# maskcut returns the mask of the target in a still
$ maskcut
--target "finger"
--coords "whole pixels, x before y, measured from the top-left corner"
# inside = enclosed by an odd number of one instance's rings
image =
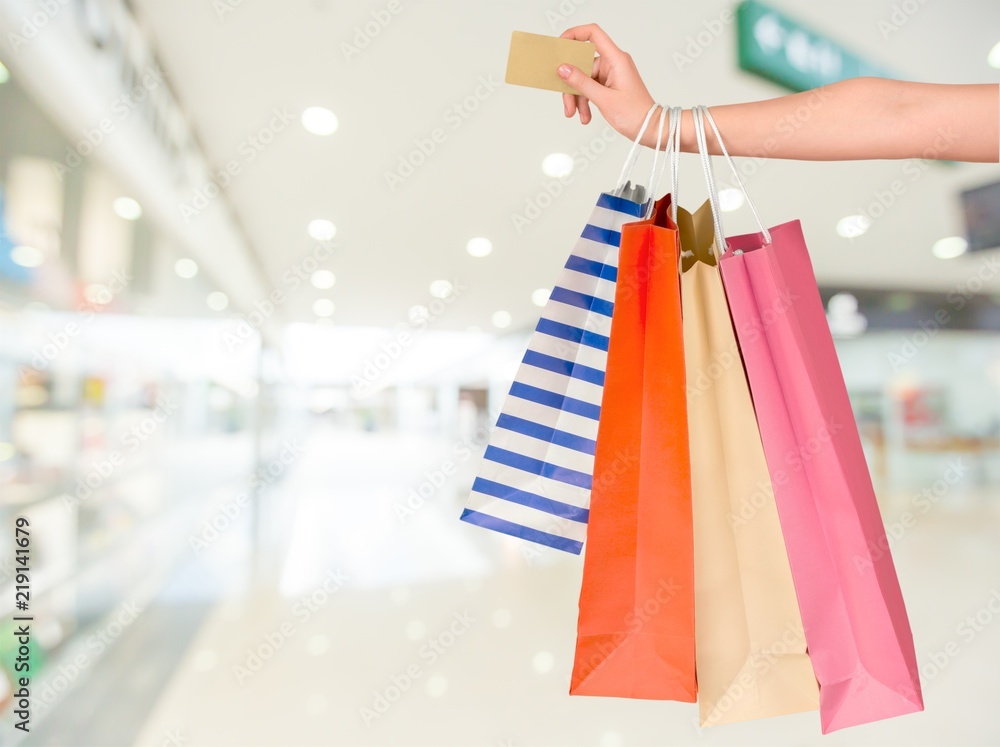
[[[605,82],[601,77],[601,73],[605,66],[607,68],[607,63],[602,67],[600,56],[595,56],[591,77],[599,82],[603,85]]]
[[[594,43],[597,53],[603,56],[607,56],[612,63],[626,54],[616,45],[607,33],[596,24],[588,24],[570,28],[562,33],[560,37],[582,41],[588,41]]]
[[[608,89],[583,72],[577,67],[564,63],[557,68],[558,75],[580,95],[592,100],[600,109],[605,99]]]
[[[562,94],[564,110],[564,117],[570,118],[575,114],[577,107],[576,98],[573,94],[566,93]]]
[[[590,104],[588,99],[579,95],[577,98],[577,107],[580,112],[580,120],[582,124],[588,124],[592,119],[592,114]]]

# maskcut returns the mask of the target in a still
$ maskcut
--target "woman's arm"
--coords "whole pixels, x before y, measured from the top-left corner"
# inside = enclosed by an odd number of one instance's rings
[[[855,78],[809,91],[752,103],[712,106],[712,112],[731,155],[806,160],[839,160],[920,158],[983,162],[1000,162],[1000,86],[995,84],[951,85],[916,83],[874,78]],[[569,65],[560,66],[558,74],[583,95],[564,94],[564,113],[569,118],[578,112],[584,125],[591,120],[590,102],[596,105],[606,120],[620,133],[633,139],[653,102],[630,56],[618,48],[606,33],[595,24],[568,29],[562,37],[594,42],[599,55],[591,78]],[[697,151],[690,109],[682,115],[682,150]],[[710,152],[720,153],[711,128],[706,131]],[[657,134],[649,127],[642,143],[653,148]]]

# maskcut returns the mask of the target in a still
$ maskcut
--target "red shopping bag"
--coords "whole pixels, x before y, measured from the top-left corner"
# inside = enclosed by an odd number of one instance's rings
[[[577,643],[570,693],[695,702],[697,690],[695,674],[693,558],[691,495],[676,226],[668,219],[669,195],[656,203],[653,218],[623,226],[605,386],[597,442],[589,523],[580,600]]]

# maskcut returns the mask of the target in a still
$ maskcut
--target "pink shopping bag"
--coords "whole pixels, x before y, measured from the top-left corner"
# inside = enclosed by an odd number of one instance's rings
[[[728,247],[719,265],[751,391],[801,613],[808,650],[820,687],[820,712],[823,732],[924,710],[911,631],[886,536],[846,388],[799,221],[793,221],[759,233],[727,237]],[[707,115],[720,142],[719,130]]]

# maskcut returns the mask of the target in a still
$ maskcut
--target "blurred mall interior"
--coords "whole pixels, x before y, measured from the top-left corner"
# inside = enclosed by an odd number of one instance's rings
[[[632,55],[656,99],[672,105],[732,103],[780,96],[790,89],[739,66],[734,2],[402,0],[0,0],[0,612],[0,745],[44,745],[977,745],[1000,744],[1000,624],[991,624],[1000,594],[1000,201],[1000,166],[915,160],[833,163],[745,160],[748,185],[766,221],[802,220],[906,598],[925,692],[925,712],[821,736],[815,712],[701,730],[690,704],[568,696],[582,559],[459,522],[486,440],[550,287],[601,192],[613,186],[629,145],[598,118],[588,128],[563,117],[557,94],[502,84],[511,30],[555,34],[572,25],[597,21]],[[798,72],[822,81],[860,72],[937,83],[1000,83],[1000,5],[992,0],[767,0],[756,42],[779,50]],[[31,532],[33,712],[30,734],[14,729],[15,524],[27,518]],[[684,204],[694,209],[707,194],[695,157],[681,158]],[[720,165],[716,170],[733,231],[753,225]]]

